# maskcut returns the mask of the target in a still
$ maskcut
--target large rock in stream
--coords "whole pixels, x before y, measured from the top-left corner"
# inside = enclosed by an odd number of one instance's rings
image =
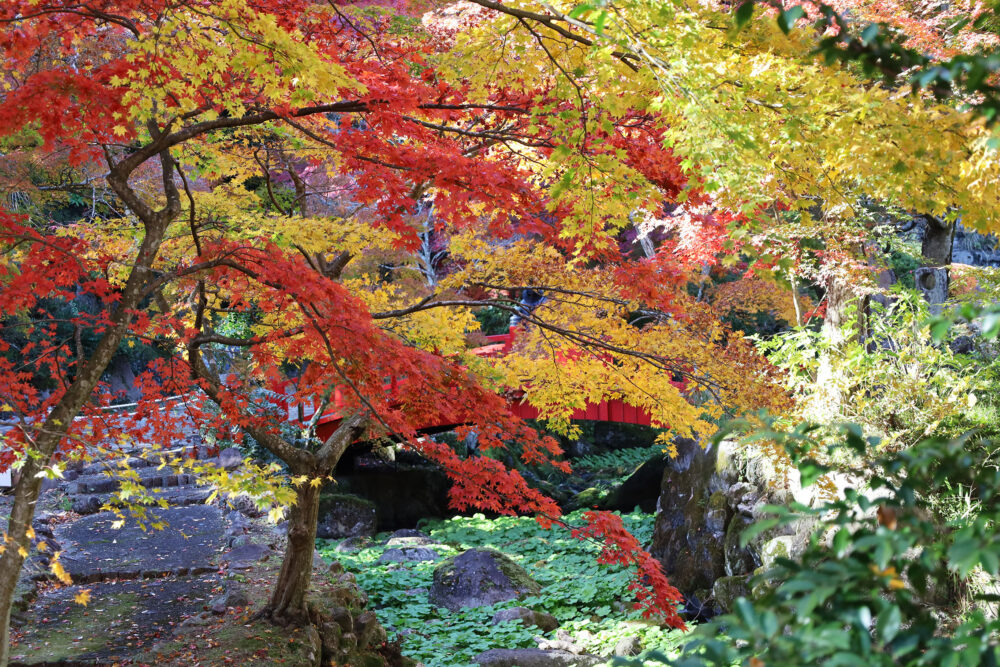
[[[441,563],[434,571],[433,583],[429,596],[431,603],[456,611],[465,607],[479,607],[513,599],[525,594],[537,594],[541,587],[515,562],[500,552],[486,549],[470,549]]]
[[[678,439],[676,443],[678,455],[668,463],[661,480],[659,505],[650,553],[662,563],[671,583],[688,596],[698,590],[711,589],[715,580],[725,575],[725,533],[730,514],[726,495],[723,490],[728,487],[716,475],[717,449],[710,445],[703,448],[694,440]]]
[[[772,528],[757,534],[747,547],[740,546],[740,536],[744,530],[766,516],[765,507],[770,504],[787,504],[793,500],[808,506],[817,501],[817,487],[803,488],[796,470],[779,471],[763,456],[745,456],[731,440],[702,446],[692,440],[676,439],[678,455],[668,462],[662,478],[654,531],[650,551],[662,564],[670,580],[687,598],[688,613],[698,615],[730,610],[734,600],[748,592],[747,577],[768,560],[768,554],[780,547],[788,556],[796,557],[807,540],[814,521],[805,518],[792,524]]]

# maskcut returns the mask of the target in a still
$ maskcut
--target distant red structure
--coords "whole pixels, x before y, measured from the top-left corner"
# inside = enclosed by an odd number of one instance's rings
[[[628,404],[618,398],[589,404],[573,413],[572,419],[614,422],[650,426],[652,417],[647,411]],[[317,435],[323,439],[329,437],[336,429],[342,418],[342,409],[345,404],[339,387],[331,398],[329,410],[321,416],[317,426]],[[512,348],[517,329],[513,327],[505,334],[487,336],[487,345],[471,350],[474,354],[484,357],[494,357],[506,355]],[[510,393],[508,403],[511,413],[523,419],[538,419],[539,411],[524,400],[525,391],[515,391]],[[288,421],[304,421],[312,418],[315,413],[315,406],[304,403],[288,404]],[[461,424],[428,424],[421,430],[432,431],[446,429]],[[394,378],[387,382],[385,388],[387,392],[393,392],[397,380]],[[279,393],[290,394],[292,385],[290,381]],[[675,382],[676,387],[683,388],[685,383]]]

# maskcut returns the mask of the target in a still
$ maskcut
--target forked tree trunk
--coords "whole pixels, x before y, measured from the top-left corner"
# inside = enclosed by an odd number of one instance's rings
[[[75,418],[88,400],[128,330],[134,309],[138,307],[151,272],[150,268],[159,249],[169,217],[165,215],[157,223],[147,226],[147,232],[121,296],[117,311],[112,315],[111,324],[100,339],[93,353],[82,366],[73,383],[34,434],[33,456],[27,457],[15,490],[15,496],[6,531],[7,542],[0,558],[0,667],[6,667],[10,656],[9,635],[9,623],[15,588],[19,579],[24,560],[24,555],[31,546],[28,535],[33,519],[42,481],[40,474],[51,462],[54,453]]]
[[[0,557],[0,667],[6,667],[10,657],[9,634],[10,613],[15,589],[30,542],[29,534],[41,488],[41,473],[51,462],[54,453],[80,411],[88,400],[128,331],[135,309],[139,307],[153,274],[152,266],[162,243],[167,226],[180,212],[179,195],[172,181],[174,163],[168,149],[159,152],[166,205],[158,211],[149,208],[128,185],[127,180],[130,174],[149,157],[139,160],[136,153],[113,168],[107,177],[108,183],[142,222],[145,233],[110,322],[90,357],[82,363],[72,384],[33,434],[33,456],[27,457],[15,490],[15,498],[6,530],[6,545]]]
[[[269,603],[263,614],[279,625],[305,625],[312,621],[305,601],[310,586],[318,519],[320,487],[305,483],[298,487],[295,505],[291,507],[288,519],[287,543],[283,563]]]

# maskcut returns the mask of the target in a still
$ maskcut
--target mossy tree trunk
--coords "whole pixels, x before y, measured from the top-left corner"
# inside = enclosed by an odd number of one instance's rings
[[[142,222],[144,235],[110,322],[89,358],[83,360],[73,381],[59,401],[31,434],[33,438],[31,456],[27,457],[15,488],[14,499],[5,534],[7,545],[0,557],[0,667],[7,667],[10,654],[10,614],[16,587],[27,551],[31,546],[29,535],[41,489],[42,471],[51,464],[53,456],[74,420],[90,398],[128,331],[135,311],[139,306],[153,276],[153,265],[170,222],[181,212],[179,194],[170,177],[175,163],[167,148],[155,149],[157,140],[115,165],[105,178],[126,205]],[[160,159],[166,205],[158,210],[151,209],[127,183],[132,171],[158,153]]]
[[[287,544],[281,569],[265,613],[277,624],[301,626],[311,622],[306,602],[306,597],[310,586],[317,528],[320,493],[320,486],[304,483],[297,490],[296,504],[290,510],[288,520]]]

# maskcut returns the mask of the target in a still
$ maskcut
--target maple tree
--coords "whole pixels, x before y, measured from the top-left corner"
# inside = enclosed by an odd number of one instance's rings
[[[770,366],[703,301],[686,293],[687,284],[726,255],[750,254],[757,269],[792,279],[805,273],[799,240],[819,235],[828,240],[825,258],[849,258],[864,237],[856,211],[861,194],[947,218],[959,210],[988,229],[997,218],[996,166],[985,129],[953,108],[867,85],[845,69],[815,62],[813,36],[759,21],[733,34],[725,14],[707,6],[637,0],[611,9],[485,0],[426,13],[296,0],[95,1],[19,0],[0,9],[0,47],[9,63],[0,108],[5,174],[58,158],[70,167],[68,190],[87,186],[105,202],[75,224],[55,224],[38,209],[23,217],[3,212],[0,307],[45,336],[20,352],[28,368],[0,359],[4,403],[20,422],[5,438],[4,463],[22,467],[0,563],[0,607],[6,614],[30,540],[31,520],[43,475],[57,473],[62,457],[116,454],[96,445],[123,438],[167,446],[179,435],[156,400],[184,393],[200,426],[226,432],[233,424],[286,465],[291,487],[263,467],[236,476],[201,470],[223,492],[249,491],[289,505],[289,545],[266,614],[280,624],[316,621],[307,602],[320,489],[351,442],[389,436],[441,466],[453,480],[452,504],[560,521],[558,506],[492,457],[465,457],[423,435],[428,427],[455,426],[461,435],[475,431],[482,453],[504,447],[526,464],[560,463],[558,446],[511,415],[507,400],[520,393],[559,434],[575,435],[572,413],[588,403],[617,398],[648,413],[652,424],[684,436],[706,437],[726,414],[787,405]],[[602,561],[634,566],[636,596],[645,609],[678,626],[678,594],[613,514],[593,512],[575,534],[607,543]],[[134,414],[112,418],[100,409],[114,398],[100,378],[123,343],[139,340],[153,344],[162,355],[139,380],[144,393]],[[518,315],[525,325],[508,355],[487,358],[470,353],[467,337],[483,307]],[[97,337],[89,353],[57,335],[46,299],[70,300],[90,293],[107,308],[76,313],[71,324]],[[314,404],[314,417],[290,428],[283,404]],[[637,231],[646,242],[641,254],[622,252],[621,235]],[[511,294],[529,290],[546,296],[528,313]],[[31,383],[41,368],[60,381],[47,395]],[[334,429],[319,429],[329,407],[342,416]],[[2,624],[0,665],[6,661],[8,622]]]
[[[73,225],[3,213],[2,310],[22,317],[22,326],[53,332],[43,300],[92,294],[109,308],[75,315],[72,324],[99,337],[88,355],[54,335],[19,351],[30,365],[1,364],[6,405],[20,424],[5,436],[4,462],[21,467],[0,564],[0,607],[6,612],[31,539],[31,520],[42,480],[70,456],[115,456],[99,443],[129,439],[166,445],[179,435],[156,401],[169,393],[200,394],[220,408],[217,416],[193,400],[191,409],[205,426],[234,423],[288,466],[295,496],[281,490],[267,470],[256,468],[237,478],[202,470],[226,492],[251,489],[291,503],[288,550],[266,615],[281,623],[309,622],[308,589],[320,485],[352,440],[389,434],[441,465],[455,481],[454,505],[536,514],[557,522],[560,509],[493,458],[463,458],[419,433],[429,423],[475,428],[482,451],[515,443],[525,463],[557,462],[558,447],[513,417],[499,391],[522,388],[552,427],[572,434],[571,413],[583,402],[616,396],[650,412],[653,423],[687,435],[706,434],[725,409],[762,407],[783,399],[772,387],[768,365],[683,294],[687,263],[680,248],[637,261],[617,255],[614,234],[628,221],[622,199],[655,209],[684,190],[686,177],[643,112],[606,119],[601,142],[564,143],[571,107],[551,81],[488,87],[447,82],[431,62],[454,38],[436,27],[404,39],[388,29],[388,18],[312,2],[8,3],[2,10],[0,44],[9,63],[0,110],[0,128],[20,160],[58,152],[78,173],[103,171],[111,206]],[[466,353],[463,331],[474,328],[473,310],[489,306],[515,313],[509,290],[543,289],[549,301],[532,316],[516,353],[494,363]],[[609,540],[608,562],[634,562],[640,603],[677,626],[676,592],[613,515],[597,513],[579,535]],[[421,245],[421,209],[432,203],[434,230],[448,236],[454,271],[419,288],[377,279],[380,255],[412,254]],[[148,340],[164,355],[139,381],[144,393],[134,413],[113,419],[99,409],[114,398],[100,378],[123,341]],[[254,405],[257,392],[286,378],[296,381],[289,401],[340,398],[343,421],[332,434],[319,439],[315,420],[291,437],[282,431],[283,416]],[[222,378],[205,351],[222,346],[245,348],[246,371]],[[228,313],[248,313],[253,331],[238,338],[217,332]],[[577,188],[558,162],[569,158],[594,169],[591,181]],[[32,385],[33,372],[45,367],[60,383],[47,395]],[[650,323],[636,327],[627,316],[638,311]],[[294,197],[283,194],[280,180],[293,184]],[[686,397],[673,382],[678,376],[687,380]],[[386,377],[406,378],[387,392]],[[0,663],[7,659],[6,621]],[[250,192],[253,178],[267,199]]]

